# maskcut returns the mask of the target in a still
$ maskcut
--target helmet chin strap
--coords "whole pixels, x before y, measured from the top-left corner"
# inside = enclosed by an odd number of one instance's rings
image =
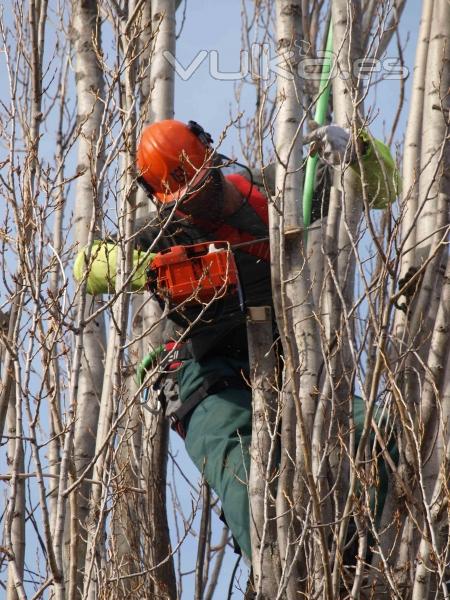
[[[222,167],[223,166],[236,165],[243,168],[247,172],[249,176],[250,186],[249,192],[245,198],[245,202],[248,202],[253,190],[254,186],[254,178],[250,168],[246,165],[230,158],[222,154],[216,155],[220,158]],[[228,163],[229,164],[225,164],[225,162]]]
[[[136,180],[137,183],[146,194],[149,198],[153,200],[154,192],[153,188],[151,186],[142,176],[138,176]]]

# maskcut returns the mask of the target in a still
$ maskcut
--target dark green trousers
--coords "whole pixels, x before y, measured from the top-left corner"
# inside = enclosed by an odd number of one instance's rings
[[[248,450],[251,442],[251,389],[228,389],[209,396],[202,401],[187,418],[185,423],[187,452],[197,467],[204,475],[206,480],[221,500],[223,510],[227,523],[243,552],[250,558],[251,550],[249,529],[248,476],[250,463]],[[179,373],[180,397],[183,402],[200,385],[206,375],[219,372],[224,378],[235,377],[241,373],[248,374],[248,363],[244,360],[216,356],[198,363],[192,360],[186,361]]]

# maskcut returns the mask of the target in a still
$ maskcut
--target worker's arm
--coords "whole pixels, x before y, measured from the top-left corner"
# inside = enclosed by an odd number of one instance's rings
[[[89,261],[87,259],[87,248],[83,248],[76,256],[73,270],[75,279],[79,282],[86,276],[87,280],[86,290],[93,295],[105,293],[113,293],[115,290],[115,285],[117,258],[117,244],[113,242],[102,240],[95,240],[93,244]],[[133,268],[135,271],[131,281],[131,287],[132,291],[144,291],[146,283],[146,270],[149,264],[155,255],[151,253],[133,250]]]

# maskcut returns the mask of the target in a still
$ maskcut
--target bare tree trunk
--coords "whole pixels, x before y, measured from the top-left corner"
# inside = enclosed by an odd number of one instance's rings
[[[25,524],[25,480],[18,475],[24,473],[24,463],[22,419],[20,414],[18,418],[15,388],[13,388],[10,395],[10,403],[7,415],[8,434],[10,438],[8,445],[8,462],[11,466],[11,486],[13,493],[10,498],[7,508],[5,518],[6,523],[5,532],[5,540],[8,550],[12,553],[9,557],[7,586],[6,593],[6,600],[17,600],[25,598],[24,593]]]
[[[420,234],[422,239],[418,240],[416,252],[417,267],[422,266],[424,273],[419,293],[413,302],[408,325],[408,336],[416,352],[409,354],[406,365],[407,373],[412,372],[413,376],[407,380],[405,393],[408,400],[411,413],[415,413],[425,374],[423,362],[427,360],[430,345],[428,332],[432,330],[435,325],[436,314],[444,278],[444,273],[447,256],[445,249],[445,241],[448,234],[449,218],[449,209],[448,202],[449,192],[448,125],[445,113],[450,105],[448,98],[448,89],[450,85],[450,65],[448,20],[450,8],[446,1],[438,1],[434,5],[427,62],[427,75],[424,94],[424,115],[422,127],[421,166],[419,189]],[[417,417],[417,428],[415,435],[419,436],[419,429],[430,426],[434,430],[434,425],[429,422],[434,411],[430,403],[422,405]],[[416,451],[410,447],[408,460],[414,462],[410,455]],[[430,494],[434,486],[431,482]],[[425,441],[424,450],[428,447]]]
[[[102,539],[106,516],[105,509],[106,495],[110,482],[105,476],[105,472],[110,472],[113,462],[111,447],[106,441],[115,439],[116,432],[114,424],[118,415],[124,383],[124,349],[128,327],[129,294],[126,293],[133,266],[132,258],[133,254],[132,239],[134,228],[136,205],[136,192],[134,159],[136,152],[135,128],[136,120],[135,83],[137,49],[135,31],[135,6],[133,1],[129,6],[129,14],[121,20],[120,37],[124,60],[128,63],[124,75],[124,80],[122,101],[124,146],[127,150],[121,155],[122,171],[121,203],[119,215],[119,241],[117,252],[116,290],[119,294],[110,323],[105,365],[105,369],[95,450],[98,458],[94,468],[95,479],[103,481],[103,486],[95,486],[91,494],[91,501],[85,575],[85,593],[88,599],[95,600],[101,589],[98,572],[103,579],[104,569],[105,548],[98,542]],[[134,399],[125,397],[125,401],[122,405],[122,422],[126,421],[129,409],[128,403]],[[118,540],[122,549],[123,544]]]
[[[155,36],[155,40],[151,66],[150,91],[151,96],[150,109],[150,122],[173,118],[174,112],[174,72],[163,54],[168,53],[175,57],[175,20],[176,0],[153,0],[151,4],[152,30]]]
[[[173,600],[177,597],[175,573],[171,552],[171,548],[166,509],[166,475],[169,432],[167,420],[161,415],[153,415],[144,410],[146,420],[143,436],[143,477],[148,491],[144,510],[148,531],[144,539],[144,558],[147,564],[154,566],[161,565],[148,580],[150,589],[154,595]],[[148,120],[152,122],[174,118],[174,71],[162,54],[169,51],[175,56],[175,11],[177,3],[173,0],[154,0],[151,4],[151,26],[154,36],[154,43],[152,48],[149,93],[149,98],[143,98],[144,104],[149,100]],[[163,331],[162,326],[156,326],[161,320],[161,310],[154,300],[146,303],[144,311],[143,333],[147,333],[145,340],[145,351],[160,344]],[[142,115],[146,118],[147,112]]]
[[[361,195],[356,193],[356,175],[348,168],[335,169],[333,186],[342,193],[330,195],[330,214],[340,214],[337,236],[337,271],[334,275],[334,289],[329,287],[328,305],[331,318],[331,336],[328,347],[331,379],[331,432],[329,461],[333,482],[336,486],[332,520],[341,523],[337,529],[337,541],[333,574],[333,593],[337,595],[341,584],[342,560],[349,519],[352,510],[348,502],[349,495],[354,494],[355,476],[354,469],[350,469],[350,458],[353,454],[354,438],[349,427],[352,422],[352,383],[354,375],[354,319],[349,316],[354,300],[356,257],[354,247],[363,206]],[[355,73],[355,59],[362,56],[361,21],[361,9],[359,3],[353,0],[332,0],[333,43],[336,60],[336,76],[333,80],[333,120],[340,126],[349,128],[355,142],[362,120],[360,116],[363,109],[357,73]],[[350,74],[344,80],[343,73]],[[341,201],[337,208],[333,203]],[[324,433],[329,429],[326,423]],[[332,347],[338,343],[336,350]]]
[[[403,174],[402,227],[404,250],[402,255],[401,276],[405,274],[411,266],[416,266],[415,254],[416,256],[417,217],[419,189],[422,121],[424,106],[424,95],[430,32],[432,18],[433,2],[424,2],[420,24],[416,53],[413,78],[413,83],[407,129],[405,135],[405,141],[403,157]],[[403,312],[398,311],[397,320],[407,318]],[[398,337],[401,338],[401,332]]]
[[[290,388],[293,382],[289,384],[285,382],[280,393],[281,404],[279,408],[281,412],[281,433],[280,438],[281,452],[276,500],[277,530],[278,552],[280,559],[281,574],[280,579],[280,590],[286,590],[288,600],[294,600],[297,595],[299,573],[298,556],[304,556],[304,548],[299,539],[300,535],[297,519],[294,484],[296,473],[295,465],[296,447],[296,437],[295,433],[296,425],[295,405]],[[305,535],[305,529],[301,534]]]
[[[210,523],[211,515],[211,491],[208,483],[203,478],[202,485],[202,510],[199,534],[195,572],[195,587],[194,600],[202,600],[204,592],[205,574],[207,571],[209,544]]]
[[[104,85],[102,70],[98,60],[101,48],[100,25],[97,0],[84,0],[72,3],[73,17],[73,34],[76,62],[75,61],[78,125],[79,129],[77,170],[80,175],[76,181],[75,225],[75,238],[79,243],[79,251],[87,244],[92,217],[95,210],[97,237],[100,232],[100,203],[102,182],[97,180],[103,164],[103,137],[101,133],[104,106],[102,102]],[[95,438],[97,430],[103,377],[103,361],[105,345],[104,317],[100,314],[86,326],[83,335],[83,357],[78,390],[74,442],[74,459],[76,476],[80,475],[93,458],[95,451]],[[86,551],[86,522],[89,512],[89,498],[92,486],[83,481],[75,493],[76,516],[72,514],[70,518],[78,523],[79,529],[75,553],[70,551],[74,544],[68,527],[66,534],[66,561],[70,564],[69,571],[76,574],[76,580],[70,580],[70,600],[78,598],[83,585],[83,573]],[[94,298],[88,298],[85,318],[96,308]]]
[[[21,420],[17,421],[15,388],[13,387],[10,394],[7,415],[8,455],[7,463],[11,465],[11,477],[15,490],[11,499],[13,503],[11,510],[12,515],[9,535],[11,542],[10,550],[12,554],[8,568],[8,573],[6,593],[6,600],[19,600],[20,585],[23,585],[25,546],[25,480],[16,476],[24,471],[24,459],[22,433],[17,427]],[[8,331],[8,316],[1,313],[0,331],[4,334]],[[3,365],[5,350],[4,345],[0,343],[0,370]]]
[[[169,431],[164,416],[160,414],[148,420],[144,433],[143,456],[144,454],[143,470],[147,493],[145,500],[145,512],[147,519],[145,524],[144,549],[144,562],[154,568],[146,584],[148,591],[155,597],[160,596],[165,599],[172,600],[177,599],[176,582],[172,557],[166,510],[166,471]]]
[[[419,194],[420,237],[417,241],[416,256],[417,266],[422,266],[426,260],[432,260],[425,273],[419,296],[413,307],[409,332],[414,338],[421,327],[427,326],[427,319],[434,321],[435,311],[430,315],[432,290],[442,284],[443,269],[440,270],[440,277],[436,278],[436,271],[439,271],[439,255],[442,250],[442,242],[445,237],[445,228],[448,224],[448,205],[439,203],[439,190],[448,194],[450,176],[447,169],[446,158],[448,154],[448,120],[446,114],[449,105],[448,90],[450,83],[450,74],[448,45],[449,35],[446,19],[449,13],[448,1],[440,0],[434,4],[426,69],[427,73],[424,92],[423,117],[421,142]]]
[[[403,247],[401,257],[400,274],[403,278],[408,271],[417,264],[417,248],[418,234],[417,221],[419,201],[419,184],[421,167],[422,123],[424,107],[424,93],[427,74],[427,62],[433,6],[433,2],[425,2],[423,5],[415,60],[413,84],[403,158],[403,186],[401,232]],[[398,542],[398,551],[393,552],[397,583],[401,587],[407,585],[411,574],[406,566],[413,561],[414,547],[413,538],[418,538],[414,531],[413,516],[407,516],[400,523],[388,528],[382,538],[382,553],[387,556]],[[410,316],[407,312],[397,310],[394,319],[395,342],[393,350],[397,356],[401,356],[410,345],[411,338],[407,330]],[[383,527],[393,507],[398,501],[398,490],[395,485],[389,487],[381,527]],[[412,390],[416,386],[414,382],[416,377],[414,370],[400,366],[404,389]],[[407,404],[412,410],[415,403],[414,394],[405,393],[404,397]],[[404,463],[400,470],[405,472],[407,467]],[[403,528],[402,536],[397,532]]]
[[[139,598],[143,579],[136,576],[141,570],[141,537],[142,531],[139,525],[139,514],[140,494],[132,491],[139,487],[141,467],[140,463],[142,427],[140,411],[135,404],[126,416],[119,422],[117,435],[118,443],[114,466],[117,473],[114,485],[116,492],[116,500],[112,515],[111,534],[114,550],[110,572],[112,577],[123,577],[115,592],[117,597],[124,597],[130,600]],[[136,393],[136,384],[133,385],[135,369],[130,367],[130,373],[125,381],[126,392],[123,398],[123,404],[127,405]]]
[[[284,59],[283,67],[292,75],[288,78],[277,76],[277,94],[278,108],[276,124],[276,145],[278,162],[276,169],[276,194],[271,203],[269,212],[271,233],[272,283],[277,321],[283,347],[287,381],[292,382],[293,397],[296,409],[297,429],[296,478],[294,482],[294,500],[301,522],[305,518],[307,502],[311,499],[314,524],[318,526],[317,533],[317,551],[320,558],[320,569],[311,574],[311,580],[304,585],[312,585],[315,591],[323,590],[325,598],[331,597],[331,573],[329,567],[328,545],[323,527],[321,504],[315,474],[312,469],[310,434],[316,408],[316,393],[320,359],[317,342],[319,337],[315,319],[310,275],[300,210],[300,203],[302,187],[301,160],[302,85],[298,72],[298,48],[301,42],[301,2],[292,2],[281,0],[276,2],[278,51]]]
[[[111,465],[115,467],[117,480],[113,483],[117,490],[117,499],[112,518],[112,537],[115,565],[110,570],[111,577],[116,577],[120,582],[115,593],[133,599],[133,591],[139,588],[138,579],[131,575],[140,571],[140,531],[137,527],[139,495],[135,493],[122,493],[124,488],[129,490],[138,487],[140,467],[136,459],[140,455],[142,430],[139,407],[133,400],[136,396],[137,388],[135,377],[135,350],[132,346],[127,350],[131,361],[119,356],[116,363],[122,372],[120,382],[124,392],[119,399],[122,409],[132,404],[118,424],[117,433],[118,447]],[[134,225],[136,216],[136,194],[134,160],[136,149],[135,129],[137,118],[137,109],[134,98],[138,71],[138,39],[142,30],[142,12],[133,0],[128,3],[126,12],[119,21],[121,46],[124,58],[128,65],[123,77],[121,102],[124,113],[124,149],[120,158],[123,185],[122,192],[123,198],[122,211],[119,217],[119,236],[121,264],[119,269],[123,283],[133,267],[132,261],[133,243],[122,245],[122,239],[130,239],[135,229]],[[127,302],[123,303],[121,322],[123,329],[119,334],[119,343],[123,348],[127,332],[128,311]],[[117,411],[117,407],[113,407],[113,414]],[[117,339],[114,333],[111,338]]]
[[[441,411],[440,391],[443,387],[442,377],[444,372],[444,348],[448,348],[448,252],[446,247],[450,222],[450,152],[448,116],[450,108],[449,90],[450,86],[450,4],[444,0],[437,0],[434,4],[427,61],[427,77],[425,87],[420,186],[419,190],[420,234],[429,239],[418,242],[418,266],[431,259],[425,271],[419,294],[413,308],[410,330],[418,356],[426,360],[426,365],[421,360],[417,369],[421,375],[421,388],[420,409],[415,418],[416,423],[415,437],[420,439],[421,432],[426,432],[415,460],[419,465],[419,482],[423,505],[423,525],[425,532],[418,548],[416,572],[412,596],[414,600],[423,597],[434,597],[433,580],[442,588],[442,594],[447,597],[445,568],[440,560],[432,567],[430,563],[432,554],[440,555],[442,551],[441,532],[443,525],[440,519],[442,496],[441,474],[448,459],[448,436]],[[431,339],[424,335],[426,329],[433,332]]]
[[[448,195],[448,190],[450,177],[445,159],[448,146],[448,120],[445,113],[449,104],[448,93],[450,82],[450,74],[448,45],[449,35],[446,18],[449,14],[448,2],[440,0],[434,4],[429,46],[427,57],[427,75],[424,92],[423,117],[421,143],[419,193],[420,235],[422,239],[417,240],[416,256],[417,266],[422,266],[427,260],[431,261],[425,272],[419,295],[412,309],[409,333],[420,351],[420,355],[425,357],[429,344],[423,345],[423,341],[416,336],[420,329],[431,327],[437,313],[432,302],[432,295],[434,290],[438,291],[441,285],[445,266],[440,268],[440,256],[443,248],[442,243],[445,238],[445,229],[448,225],[448,207],[444,196],[438,196],[441,190]]]
[[[432,435],[437,435],[435,450],[426,444],[426,454],[430,452],[436,456],[436,460],[430,460],[432,469],[424,467],[420,475],[425,511],[425,531],[419,546],[413,591],[413,599],[426,598],[431,574],[436,571],[443,586],[442,591],[446,595],[446,587],[444,569],[440,560],[434,566],[431,562],[431,554],[439,555],[442,550],[439,540],[439,526],[442,527],[442,523],[437,522],[441,514],[445,500],[445,466],[450,450],[450,445],[444,423],[444,415],[438,410],[437,414],[433,414],[433,430]],[[445,283],[441,298],[433,332],[428,360],[428,367],[425,377],[422,401],[424,416],[424,426],[430,417],[431,405],[435,406],[439,405],[444,381],[446,357],[450,339],[449,317],[450,297],[450,263],[448,260],[445,276]]]
[[[63,239],[63,222],[65,202],[64,189],[64,154],[65,150],[63,138],[64,118],[64,107],[67,100],[66,91],[67,74],[69,63],[68,59],[61,69],[59,90],[61,99],[60,103],[56,153],[58,190],[56,194],[56,207],[53,230],[54,266],[50,275],[49,290],[55,300],[61,296],[61,255],[64,246]],[[51,367],[49,371],[49,383],[48,388],[51,395],[50,409],[51,429],[52,438],[49,444],[49,471],[53,477],[49,485],[49,507],[51,519],[51,531],[55,532],[57,507],[57,496],[60,461],[62,423],[61,414],[61,387],[60,383],[61,373],[58,357],[59,348],[55,340],[54,346],[51,350]]]
[[[250,528],[253,574],[256,592],[262,598],[274,598],[277,592],[280,573],[275,517],[274,492],[275,459],[277,451],[277,426],[279,419],[277,408],[277,373],[273,348],[272,312],[270,307],[248,307],[247,332],[249,348],[252,393],[252,439],[250,451],[251,460],[249,482]]]

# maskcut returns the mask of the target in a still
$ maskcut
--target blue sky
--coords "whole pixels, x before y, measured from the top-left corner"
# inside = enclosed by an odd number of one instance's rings
[[[231,117],[236,117],[238,113],[234,95],[234,89],[237,82],[221,80],[211,75],[209,65],[211,59],[210,52],[217,51],[220,71],[227,72],[239,71],[240,65],[241,35],[240,27],[241,13],[241,0],[231,0],[225,3],[211,2],[204,0],[189,0],[186,19],[181,36],[177,42],[177,58],[185,69],[202,50],[209,54],[190,78],[186,81],[176,76],[175,117],[184,121],[193,119],[198,121],[216,137]],[[373,106],[377,115],[371,129],[376,136],[382,138],[394,119],[399,91],[399,82],[390,80],[380,83],[377,87],[376,93],[370,95],[367,103]],[[401,23],[401,40],[404,51],[405,64],[411,69],[410,76],[406,81],[406,91],[410,89],[420,11],[419,2],[413,2],[404,12]],[[231,131],[223,146],[225,152],[240,154],[236,131]],[[244,97],[243,107],[248,115],[252,114],[254,106],[248,93]],[[387,53],[387,57],[398,57],[395,38]],[[405,110],[398,129],[400,133],[404,130],[407,109]],[[179,21],[183,4],[177,13]],[[406,109],[408,97],[406,92]]]

